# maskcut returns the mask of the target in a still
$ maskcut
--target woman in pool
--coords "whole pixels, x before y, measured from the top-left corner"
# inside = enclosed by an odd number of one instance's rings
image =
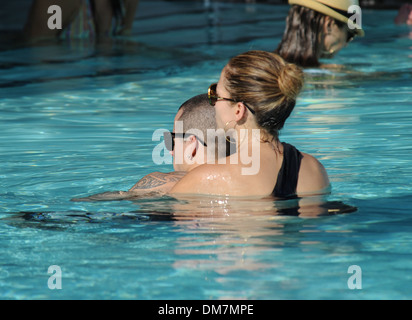
[[[198,194],[263,197],[272,195],[278,197],[324,193],[329,191],[329,180],[323,165],[312,156],[300,152],[292,146],[279,141],[278,134],[295,106],[296,99],[303,85],[303,71],[295,65],[286,62],[277,54],[261,51],[251,51],[232,58],[222,71],[219,82],[209,88],[209,97],[211,105],[215,106],[217,127],[225,130],[234,129],[237,147],[237,152],[229,157],[225,164],[204,164],[192,170],[175,185],[171,191],[171,195],[184,194]],[[241,160],[246,155],[256,163],[259,169],[253,174],[245,174],[250,165]]]
[[[295,63],[303,67],[320,67],[319,59],[324,58],[331,58],[349,43],[353,40],[356,35],[364,36],[364,32],[360,26],[356,25],[354,29],[350,29],[348,25],[349,18],[355,13],[348,13],[349,7],[353,5],[359,5],[359,0],[288,0],[292,6],[286,20],[286,28],[282,39],[275,52],[284,58],[288,62]]]

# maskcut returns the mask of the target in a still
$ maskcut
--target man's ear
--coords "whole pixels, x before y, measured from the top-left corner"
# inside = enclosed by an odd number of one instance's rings
[[[198,140],[195,135],[191,135],[189,139],[190,144],[189,147],[193,149],[189,152],[191,152],[191,156],[194,158],[196,155],[199,144]]]

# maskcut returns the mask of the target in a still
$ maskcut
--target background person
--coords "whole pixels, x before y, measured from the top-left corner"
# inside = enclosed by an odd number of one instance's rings
[[[403,24],[412,25],[412,4],[404,3],[399,10],[397,17],[395,19],[395,24]]]
[[[24,29],[24,34],[27,39],[33,41],[60,38],[105,38],[120,35],[130,35],[139,0],[61,0],[56,2],[55,0],[34,0],[31,7]],[[60,5],[62,16],[62,29],[49,29],[48,24],[48,19],[53,15],[48,12],[48,8],[53,5]]]
[[[332,58],[343,48],[357,36],[364,36],[364,32],[360,26],[356,26],[353,30],[349,29],[348,24],[349,17],[353,16],[353,13],[348,13],[348,10],[351,5],[359,5],[358,0],[288,0],[292,6],[286,19],[286,27],[282,39],[275,52],[289,62],[297,64],[303,67],[320,67],[319,59],[326,58]]]

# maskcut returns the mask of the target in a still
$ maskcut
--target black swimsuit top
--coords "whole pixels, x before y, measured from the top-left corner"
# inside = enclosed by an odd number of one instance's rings
[[[278,174],[277,181],[274,189],[272,195],[276,197],[288,197],[296,195],[296,191],[301,161],[303,157],[301,153],[293,146],[289,144],[281,142],[284,148],[283,157],[283,162]]]

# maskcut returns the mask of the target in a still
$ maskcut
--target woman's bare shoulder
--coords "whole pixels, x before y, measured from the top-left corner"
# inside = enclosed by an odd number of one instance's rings
[[[330,187],[330,182],[326,170],[319,160],[310,154],[302,153],[303,156],[300,169],[299,174],[297,189],[297,193],[300,194],[315,193],[328,191]]]

